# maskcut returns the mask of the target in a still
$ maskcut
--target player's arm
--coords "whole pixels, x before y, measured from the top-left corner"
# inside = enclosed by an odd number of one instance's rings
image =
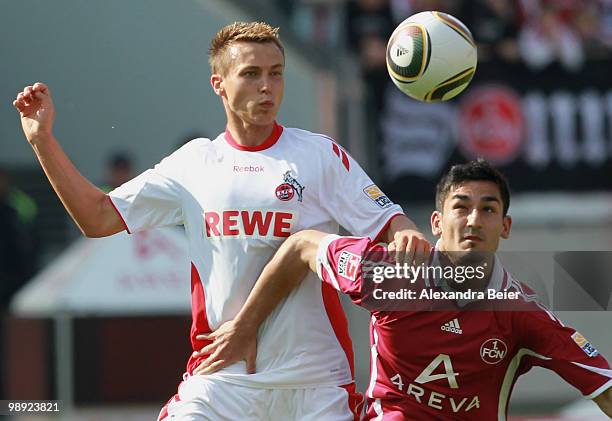
[[[389,251],[395,254],[396,261],[401,262],[406,262],[415,266],[425,263],[430,253],[432,247],[424,235],[419,231],[414,222],[405,215],[401,214],[393,217],[388,226],[380,235],[382,241],[389,244]]]
[[[612,386],[593,399],[593,400],[600,408],[605,414],[612,418]]]
[[[246,359],[248,373],[255,373],[256,342],[256,334],[261,324],[276,307],[305,277],[309,269],[316,272],[316,258],[319,241],[328,234],[312,230],[305,230],[292,235],[284,242],[268,264],[264,268],[245,303],[241,310],[233,320],[225,323],[220,328],[208,335],[198,335],[197,340],[214,340],[212,343],[193,355],[211,355],[194,370],[194,374],[209,374],[236,362]]]
[[[65,153],[52,133],[55,111],[50,91],[47,86],[41,83],[36,83],[32,86],[28,86],[18,94],[13,104],[20,113],[21,122],[23,130],[53,188],[68,212],[85,236],[92,237],[101,237],[111,235],[124,229],[123,222],[115,210],[106,194],[96,187],[80,174]]]
[[[612,416],[612,370],[608,362],[588,340],[572,327],[564,325],[553,313],[544,307],[533,302],[526,304],[524,311],[513,312],[515,319],[514,329],[521,338],[521,347],[526,348],[534,352],[531,364],[549,369],[555,372],[570,384],[579,390],[585,398],[594,400],[608,416]],[[522,285],[523,291],[527,288]]]

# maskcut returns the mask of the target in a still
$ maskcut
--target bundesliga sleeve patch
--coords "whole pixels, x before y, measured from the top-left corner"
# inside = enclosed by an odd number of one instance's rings
[[[379,187],[373,184],[363,189],[363,191],[366,195],[380,207],[384,209],[385,208],[391,206],[393,203],[381,190]]]
[[[337,265],[338,275],[348,279],[354,282],[356,280],[357,270],[361,261],[361,257],[353,253],[346,251],[342,251],[338,258]]]
[[[576,344],[584,351],[587,356],[592,357],[596,357],[599,353],[596,348],[591,345],[586,338],[576,331],[571,337]]]

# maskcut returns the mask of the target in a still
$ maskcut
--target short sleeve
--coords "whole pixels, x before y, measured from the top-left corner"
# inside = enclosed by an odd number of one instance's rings
[[[401,207],[393,202],[381,191],[353,158],[342,148],[330,139],[326,138],[329,143],[329,150],[323,150],[324,158],[324,174],[320,202],[332,218],[354,235],[361,236],[366,236],[374,240],[388,225],[391,219],[397,215],[403,214]]]
[[[523,342],[529,350],[534,352],[529,359],[530,364],[550,369],[558,374],[567,382],[575,387],[587,398],[594,398],[612,386],[612,371],[607,361],[597,350],[594,345],[573,328],[565,326],[554,314],[542,306],[540,310],[520,312]]]
[[[146,171],[115,189],[111,191],[108,195],[127,227],[128,232],[132,233],[152,228],[176,225],[183,223],[182,196],[182,174],[185,167],[185,154],[183,148],[165,158],[153,168]]]
[[[322,239],[318,246],[317,255],[317,274],[322,281],[329,284],[335,289],[349,296],[352,301],[359,305],[362,299],[361,292],[363,283],[361,265],[363,256],[372,248],[372,244],[369,238],[343,237],[336,235],[328,235]]]

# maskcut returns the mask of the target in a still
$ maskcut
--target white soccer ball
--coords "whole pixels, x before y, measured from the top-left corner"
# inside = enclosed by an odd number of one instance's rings
[[[411,97],[421,101],[430,102],[444,101],[453,98],[467,87],[475,72],[477,64],[477,49],[473,38],[468,28],[460,21],[449,14],[433,11],[428,11],[415,14],[398,25],[391,36],[387,45],[386,58],[387,68],[393,82],[400,90]]]

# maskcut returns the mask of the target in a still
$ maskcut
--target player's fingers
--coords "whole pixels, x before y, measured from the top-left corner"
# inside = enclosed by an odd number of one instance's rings
[[[18,98],[13,101],[13,106],[18,109],[21,113],[25,107],[25,105],[22,100],[23,99]]]
[[[48,88],[44,83],[40,82],[36,82],[33,86],[33,89],[46,95],[49,95],[50,93],[49,89]]]
[[[200,334],[196,336],[196,339],[199,340],[214,340],[214,339],[216,336],[215,332],[210,332],[212,333],[204,334]]]
[[[256,364],[257,348],[255,344],[252,348],[250,348],[247,354],[246,361],[246,366],[247,374],[254,374],[256,371]]]
[[[27,97],[26,97],[24,92],[20,92],[17,96],[17,101],[24,105],[25,106],[29,105],[29,101],[27,101]]]
[[[208,367],[200,369],[198,368],[195,372],[194,370],[194,374],[201,375],[211,374],[231,364],[230,362],[223,360],[219,360],[209,365]]]
[[[421,240],[420,244],[420,248],[416,251],[419,256],[419,264],[421,264],[425,265],[428,263],[430,254],[431,252],[431,244],[426,240]]]
[[[396,261],[401,264],[402,264],[406,263],[406,249],[408,245],[408,240],[405,236],[401,236],[398,242],[396,240],[397,246],[395,253]]]
[[[199,365],[193,372],[197,374],[200,373],[207,368],[219,360],[219,350],[217,350],[210,355],[202,362]]]
[[[418,265],[415,258],[417,243],[418,245],[419,240],[418,238],[413,236],[409,238],[406,249],[405,262],[409,265],[418,266]]]
[[[256,355],[252,355],[252,356],[247,357],[246,362],[246,366],[247,374],[254,374],[256,371]]]
[[[28,86],[24,89],[23,93],[25,98],[32,100],[33,100],[33,93],[32,86]]]
[[[206,355],[211,354],[218,348],[219,344],[215,342],[209,344],[202,348],[199,352],[200,355]]]
[[[207,345],[200,350],[198,351],[194,351],[192,354],[194,358],[200,357],[206,355],[211,355],[216,351],[219,346],[219,344],[214,342],[212,343]]]

